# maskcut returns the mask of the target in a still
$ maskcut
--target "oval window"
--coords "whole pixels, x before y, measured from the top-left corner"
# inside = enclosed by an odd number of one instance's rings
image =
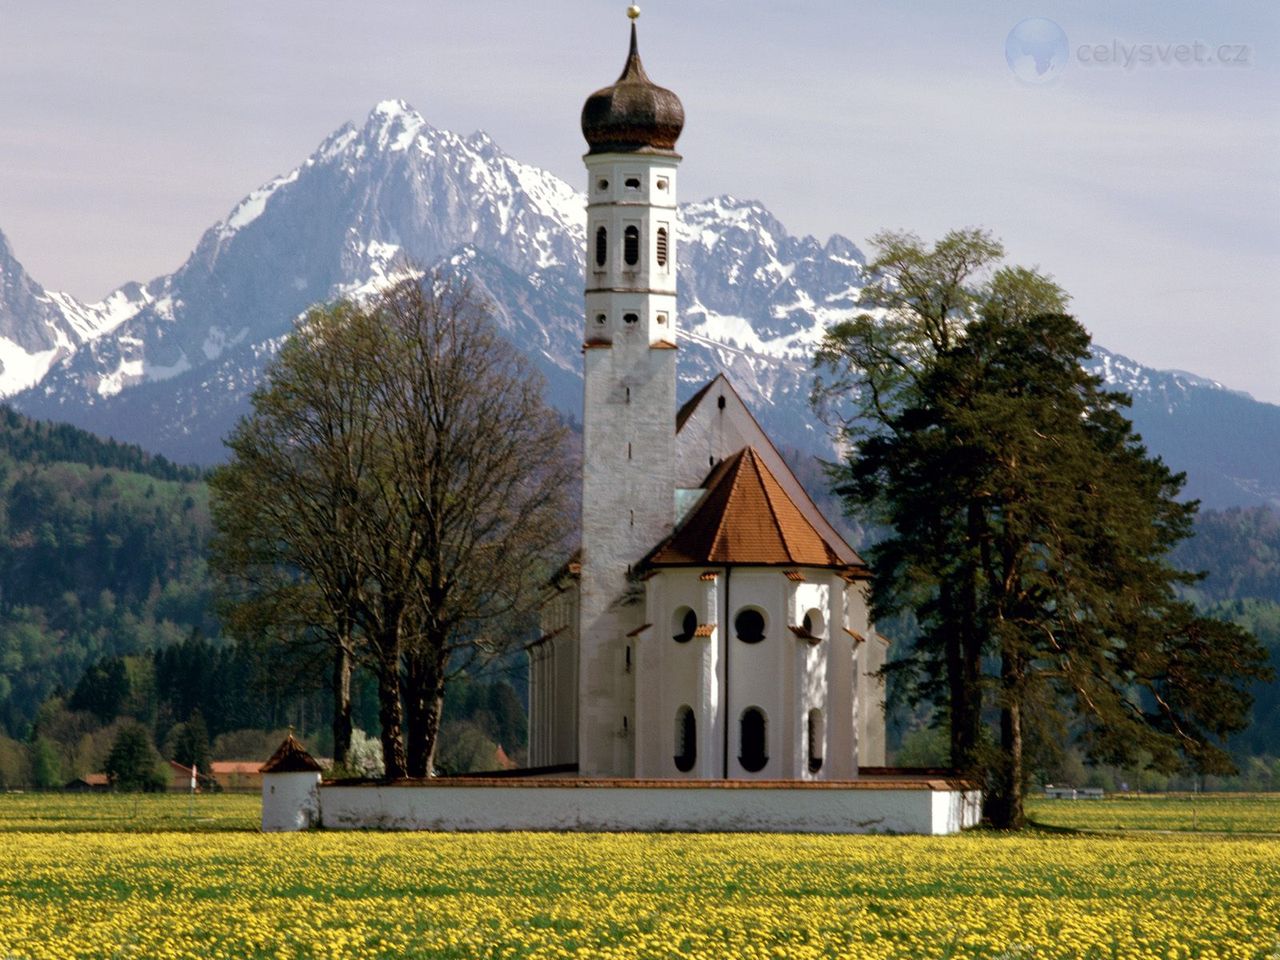
[[[754,644],[763,641],[765,637],[765,619],[762,613],[754,608],[745,608],[736,615],[734,622],[735,631],[738,639],[745,643]]]
[[[697,614],[690,607],[682,607],[675,612],[673,625],[675,630],[672,638],[678,643],[687,643],[694,637],[698,624]]]

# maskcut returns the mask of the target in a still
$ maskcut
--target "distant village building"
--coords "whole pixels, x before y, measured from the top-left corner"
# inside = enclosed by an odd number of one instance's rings
[[[877,677],[888,646],[869,621],[865,593],[870,570],[819,511],[726,377],[718,376],[676,410],[678,141],[685,117],[679,97],[649,80],[641,63],[633,21],[630,53],[618,82],[589,96],[582,113],[588,185],[581,551],[562,569],[542,613],[542,637],[530,647],[530,765],[574,770],[589,778],[848,780],[863,767],[884,765],[883,692]]]

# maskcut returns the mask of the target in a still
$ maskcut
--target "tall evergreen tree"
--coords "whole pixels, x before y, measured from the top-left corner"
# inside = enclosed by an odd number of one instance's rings
[[[881,329],[871,317],[828,337],[822,361],[848,371],[856,357],[889,358],[900,382],[891,394],[869,387],[878,400],[846,434],[861,441],[844,468],[841,490],[856,506],[876,508],[893,532],[870,553],[876,573],[872,599],[878,615],[914,606],[923,631],[903,666],[922,672],[925,692],[950,711],[953,761],[968,772],[986,774],[991,818],[1000,826],[1021,826],[1027,737],[1049,742],[1076,728],[1091,758],[1120,764],[1143,760],[1166,771],[1183,763],[1203,773],[1230,769],[1221,738],[1246,725],[1249,705],[1246,683],[1267,673],[1258,643],[1240,628],[1199,617],[1176,593],[1195,578],[1170,565],[1167,551],[1189,533],[1196,506],[1175,500],[1183,479],[1147,453],[1121,411],[1128,398],[1107,391],[1080,366],[1089,352],[1089,336],[1072,318],[1046,308],[1066,300],[1050,280],[1029,271],[1001,267],[984,284],[945,269],[929,272],[930,281],[962,286],[965,293],[918,291],[907,315],[927,304],[954,303],[954,324],[922,354],[902,331],[941,328],[922,315],[915,328]],[[979,729],[984,702],[999,711],[998,747],[984,756]],[[936,256],[916,246],[911,268]],[[968,244],[981,254],[991,251],[971,236]]]

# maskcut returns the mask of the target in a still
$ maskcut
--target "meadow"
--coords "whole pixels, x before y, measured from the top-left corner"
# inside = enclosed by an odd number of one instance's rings
[[[950,838],[723,835],[337,834],[263,835],[255,832],[257,797],[72,797],[0,795],[0,957],[45,958],[93,957],[366,958],[966,957],[1237,958],[1280,960],[1280,836],[1280,797],[1117,798],[1104,801],[1035,801],[1031,813],[1045,826],[1014,837],[980,831]]]

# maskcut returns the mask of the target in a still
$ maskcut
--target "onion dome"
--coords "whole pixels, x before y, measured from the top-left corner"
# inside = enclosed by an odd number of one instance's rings
[[[583,108],[581,122],[584,136],[590,146],[589,154],[617,152],[674,154],[674,147],[684,125],[684,109],[676,94],[653,83],[646,74],[639,56],[636,29],[633,16],[630,50],[624,69],[615,84],[597,91],[588,98]]]

